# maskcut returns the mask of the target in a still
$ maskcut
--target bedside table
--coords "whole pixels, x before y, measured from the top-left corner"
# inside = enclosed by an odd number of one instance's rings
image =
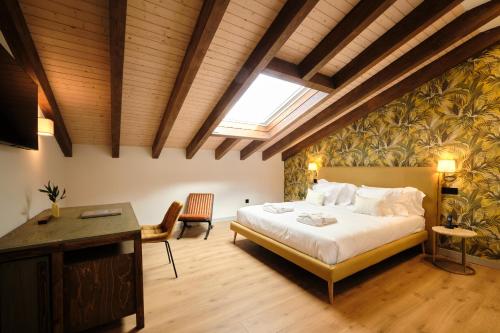
[[[466,265],[465,242],[467,238],[477,237],[477,233],[473,231],[465,229],[459,228],[449,229],[443,226],[435,226],[431,228],[433,232],[432,249],[432,261],[434,265],[447,271],[453,273],[465,275],[471,275],[475,274],[475,270],[471,267]],[[436,249],[438,237],[436,237],[436,234],[450,236],[459,237],[461,238],[461,242],[462,260],[461,264],[454,262],[450,260],[440,260],[436,261]]]

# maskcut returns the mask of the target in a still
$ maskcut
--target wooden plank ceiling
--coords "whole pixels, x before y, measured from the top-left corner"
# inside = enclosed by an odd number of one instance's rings
[[[431,0],[358,1],[354,0],[306,0],[307,15],[285,23],[294,28],[285,42],[265,57],[274,56],[266,71],[320,88],[330,93],[326,98],[265,141],[254,141],[247,139],[228,140],[219,136],[200,136],[204,124],[233,81],[258,45],[270,42],[263,37],[282,18],[278,15],[288,2],[284,0],[229,0],[211,0],[212,6],[226,11],[211,17],[206,5],[202,15],[203,0],[127,0],[121,110],[113,105],[113,127],[111,117],[111,95],[110,74],[111,68],[110,45],[123,45],[119,40],[110,42],[110,17],[108,0],[18,0],[72,143],[112,145],[112,129],[114,156],[118,156],[117,139],[121,145],[153,147],[157,132],[165,147],[186,148],[191,144],[190,157],[199,149],[218,149],[214,157],[221,158],[230,150],[242,151],[242,159],[262,150],[266,159],[289,148],[287,156],[295,151],[291,147],[386,89],[396,89],[398,82],[479,33],[482,27],[492,20],[499,9],[498,0],[488,3],[491,14],[482,16],[479,23],[455,35],[456,41],[391,78],[381,86],[368,91],[332,117],[316,116],[325,110],[330,110],[358,87],[399,59],[464,13],[485,1],[479,0],[442,0],[438,6]],[[186,53],[198,21],[198,26],[205,24],[216,29],[215,34],[206,33],[211,40],[207,48],[203,43],[192,46],[192,50],[202,50],[200,60]],[[176,81],[183,82],[180,106],[162,122]],[[194,64],[189,70],[180,71],[183,60],[185,65]],[[498,20],[487,27],[498,26]],[[259,66],[270,61],[267,57]],[[191,70],[186,80],[185,72]],[[325,121],[314,122],[319,117]]]
[[[22,0],[20,4],[37,50],[65,122],[68,131],[73,143],[103,144],[111,145],[110,122],[111,117],[110,106],[110,78],[108,32],[108,9],[106,1],[96,1],[90,2],[61,0],[56,1]]]

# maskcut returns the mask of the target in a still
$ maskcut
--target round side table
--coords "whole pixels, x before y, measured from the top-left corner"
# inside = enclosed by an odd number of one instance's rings
[[[465,243],[466,239],[477,236],[476,232],[470,230],[459,228],[449,229],[443,226],[435,226],[431,228],[433,232],[432,249],[432,261],[434,265],[451,273],[466,275],[472,275],[476,273],[473,267],[467,266],[466,262]],[[448,236],[461,237],[461,242],[462,262],[460,263],[445,259],[440,259],[436,260],[436,250],[438,237],[436,237],[436,234],[444,235]]]

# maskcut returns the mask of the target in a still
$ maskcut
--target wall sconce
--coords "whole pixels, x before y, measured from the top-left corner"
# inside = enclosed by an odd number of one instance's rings
[[[439,160],[438,163],[437,171],[444,174],[449,173],[453,173],[457,171],[457,165],[455,161],[456,160]],[[454,177],[456,180],[456,177],[454,176],[449,176],[450,177]],[[448,176],[445,175],[445,177],[448,177]]]
[[[437,170],[440,174],[442,174],[444,179],[447,181],[453,181],[457,178],[456,177],[455,175],[448,175],[447,177],[446,173],[455,173],[456,171],[456,161],[452,159],[444,159],[438,161]]]
[[[454,175],[446,175],[446,173],[456,173],[456,161],[452,159],[444,159],[442,160],[438,160],[437,169],[438,174],[439,172],[438,183],[438,219],[439,221],[441,206],[441,194],[458,194],[458,188],[443,187],[442,184],[443,177],[447,181],[454,181],[457,177]],[[451,213],[447,217],[447,222],[445,225],[446,228],[452,229],[456,227],[453,223]]]
[[[314,174],[314,176],[313,183],[317,184],[318,167],[316,163],[312,162],[308,164],[308,171],[313,172]]]
[[[38,135],[43,136],[53,136],[54,134],[54,124],[52,120],[51,119],[43,118],[38,118],[38,132],[37,130]]]

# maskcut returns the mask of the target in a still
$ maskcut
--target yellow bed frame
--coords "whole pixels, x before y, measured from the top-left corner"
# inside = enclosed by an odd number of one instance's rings
[[[230,228],[234,233],[234,243],[238,234],[296,264],[323,279],[328,283],[328,292],[330,303],[333,303],[333,297],[334,283],[361,270],[377,263],[406,249],[422,244],[422,251],[425,251],[425,243],[428,239],[429,230],[435,225],[437,210],[437,199],[439,195],[437,191],[437,174],[432,168],[420,167],[336,167],[334,168],[323,168],[320,172],[319,177],[331,181],[346,182],[358,185],[385,187],[398,187],[411,186],[419,189],[426,194],[423,204],[425,211],[426,229],[381,246],[334,265],[325,264],[319,260],[242,225],[235,221],[231,223]]]

